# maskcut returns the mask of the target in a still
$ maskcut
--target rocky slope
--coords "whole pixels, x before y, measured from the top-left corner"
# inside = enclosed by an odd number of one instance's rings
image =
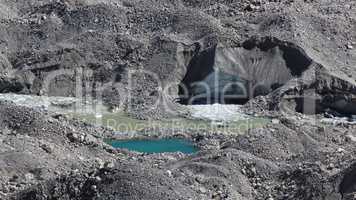
[[[44,110],[21,107],[7,102],[0,102],[0,199],[61,199],[216,199],[267,200],[279,199],[346,200],[355,198],[355,126],[351,123],[324,124],[314,118],[327,112],[333,115],[355,115],[356,75],[356,2],[352,0],[339,1],[325,0],[316,1],[270,0],[207,1],[203,0],[21,0],[14,1],[0,0],[0,92],[11,92],[38,95],[63,96],[90,96],[103,100],[112,107],[123,106],[126,111],[139,118],[160,118],[185,112],[175,101],[181,94],[180,83],[208,80],[209,75],[221,71],[230,75],[238,75],[251,84],[264,83],[256,94],[262,95],[250,101],[245,107],[251,113],[272,113],[276,120],[262,129],[253,129],[244,135],[233,136],[197,134],[195,143],[210,146],[195,155],[167,154],[141,154],[114,149],[104,143],[103,139],[112,133],[108,130],[70,119]],[[195,89],[189,89],[189,94],[195,93]],[[306,116],[299,113],[320,115]]]
[[[150,199],[154,198],[167,199],[287,199],[352,199],[355,191],[353,182],[355,167],[355,126],[348,124],[331,125],[316,123],[312,123],[312,118],[300,115],[294,118],[281,118],[263,128],[253,129],[244,135],[236,136],[212,135],[204,137],[204,133],[197,134],[196,141],[203,145],[202,139],[211,144],[209,148],[193,155],[183,155],[179,153],[161,154],[141,154],[113,149],[102,142],[103,137],[107,137],[110,133],[102,129],[47,113],[13,105],[8,103],[0,103],[2,124],[1,140],[1,187],[0,194],[3,199],[94,199]]]

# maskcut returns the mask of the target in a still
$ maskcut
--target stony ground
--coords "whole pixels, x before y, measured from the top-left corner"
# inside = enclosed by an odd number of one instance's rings
[[[5,92],[9,91],[34,94],[60,96],[71,96],[92,95],[104,100],[108,105],[125,107],[130,105],[128,112],[140,118],[158,118],[176,113],[181,109],[170,101],[177,96],[178,85],[187,75],[187,67],[215,45],[223,51],[221,63],[229,63],[231,59],[244,64],[246,68],[257,68],[254,72],[254,81],[270,80],[286,72],[267,63],[273,63],[279,66],[278,62],[285,62],[291,70],[299,72],[309,68],[308,76],[319,72],[312,67],[315,65],[327,70],[327,74],[342,78],[342,83],[334,77],[317,74],[317,78],[326,80],[315,83],[307,83],[303,88],[320,89],[319,93],[329,93],[335,97],[335,90],[327,91],[330,87],[343,91],[354,93],[356,56],[355,49],[356,28],[355,23],[355,1],[347,0],[341,3],[330,0],[314,1],[272,1],[268,0],[256,1],[245,0],[233,1],[215,1],[155,0],[143,1],[103,0],[99,1],[87,0],[44,0],[18,1],[14,2],[4,0],[0,2],[1,9],[0,20],[0,45],[2,50],[0,55],[1,83],[0,91]],[[263,49],[277,47],[286,55],[281,57],[280,53],[274,50],[266,54]],[[237,53],[224,55],[229,48],[237,48]],[[312,66],[299,66],[294,63],[305,62]],[[161,91],[170,86],[169,94]],[[78,91],[80,81],[85,87]],[[159,100],[158,106],[152,110],[152,106]],[[255,46],[256,52],[249,50]],[[141,73],[137,70],[142,70],[149,73]]]
[[[343,124],[333,125],[313,123],[310,117],[302,115],[294,118],[279,118],[262,128],[250,130],[247,134],[238,136],[211,135],[204,137],[204,133],[196,134],[195,140],[199,145],[208,147],[196,154],[187,156],[179,153],[159,154],[148,155],[124,151],[115,150],[103,143],[102,139],[110,135],[109,131],[78,122],[66,119],[62,116],[13,105],[9,103],[1,103],[1,166],[1,199],[115,199],[119,198],[132,199],[241,199],[352,199],[354,191],[354,160],[356,136],[354,125]]]
[[[264,114],[276,118],[263,128],[252,129],[244,135],[227,136],[219,134],[194,133],[194,139],[197,144],[208,147],[194,155],[170,154],[158,154],[148,155],[114,149],[102,142],[104,138],[112,134],[109,130],[84,123],[41,109],[28,108],[0,101],[0,199],[68,200],[73,199],[193,199],[270,200],[279,199],[344,200],[355,199],[356,187],[354,179],[356,175],[355,152],[356,133],[354,125],[347,123],[324,124],[315,122],[312,118],[322,116],[327,112],[332,116],[354,110],[356,66],[356,2],[352,0],[339,1],[325,0],[316,1],[270,0],[255,1],[249,0],[228,1],[184,0],[128,0],[22,0],[16,1],[0,0],[0,92],[12,92],[25,94],[71,96],[96,96],[114,108],[122,104],[130,114],[139,118],[160,118],[185,112],[174,100],[178,94],[178,84],[185,79],[189,66],[200,60],[215,47],[223,49],[216,54],[222,63],[230,63],[229,52],[223,50],[231,47],[238,55],[232,56],[232,60],[239,61],[254,70],[255,79],[268,81],[286,75],[288,79],[280,88],[264,97],[258,97],[245,106],[246,112]],[[297,112],[307,113],[306,108],[299,108],[297,98],[284,101],[281,97],[296,95],[300,93],[306,93],[313,101],[318,98],[323,101],[317,115],[308,116]],[[131,70],[145,70],[155,73],[159,82],[148,74],[133,73],[129,80]],[[164,87],[173,83],[169,96],[162,92],[159,83]],[[304,61],[301,66],[293,65],[293,55]],[[280,60],[282,68],[265,67]],[[167,103],[154,108],[157,99]],[[46,80],[54,74],[54,78],[46,86]],[[282,108],[289,108],[287,112],[276,112]],[[286,66],[292,73],[283,70]]]

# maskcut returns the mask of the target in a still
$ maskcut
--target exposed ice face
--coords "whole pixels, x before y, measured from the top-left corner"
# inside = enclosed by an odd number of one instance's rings
[[[84,101],[83,99],[71,97],[51,97],[45,96],[23,95],[7,93],[3,93],[5,94],[0,94],[0,101],[9,101],[21,106],[24,106],[34,108],[39,108],[44,109],[55,112],[66,113],[72,112],[89,113],[94,113],[98,112],[100,113],[108,109],[99,102],[94,101],[92,102],[88,101]]]
[[[188,108],[190,109],[192,117],[199,119],[202,119],[214,121],[221,121],[225,122],[232,121],[236,121],[246,119],[249,117],[240,110],[241,106],[239,105],[218,104],[213,104],[211,105],[189,105]]]
[[[260,41],[252,39],[244,42],[242,47],[232,48],[228,48],[219,45],[213,48],[206,49],[192,59],[188,67],[185,76],[181,82],[179,93],[181,103],[186,105],[195,104],[208,104],[216,102],[224,104],[244,104],[253,97],[263,95],[263,96],[284,85],[296,77],[300,77],[303,73],[312,64],[312,60],[307,56],[303,50],[296,46],[270,38],[266,38]]]
[[[4,94],[0,94],[0,100],[3,100],[10,101],[18,105],[29,107],[39,107],[48,108],[50,105],[51,104],[49,98],[47,97],[39,96],[25,95],[11,94],[8,93]]]

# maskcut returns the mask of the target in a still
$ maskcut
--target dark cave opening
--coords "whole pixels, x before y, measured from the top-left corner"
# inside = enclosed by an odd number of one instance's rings
[[[344,176],[339,186],[339,192],[341,193],[342,197],[342,199],[354,199],[354,195],[356,191],[356,186],[355,182],[356,176],[355,164],[353,164],[347,171]]]
[[[194,56],[188,66],[188,71],[186,75],[179,86],[180,104],[212,104],[216,103],[227,104],[243,104],[247,102],[248,98],[247,92],[244,92],[247,81],[241,78],[237,75],[232,75],[214,68],[215,64],[215,59],[216,47],[206,50]]]
[[[265,38],[261,40],[252,39],[243,43],[241,47],[231,48],[219,47],[215,46],[195,54],[188,65],[186,74],[179,86],[179,102],[186,105],[195,104],[212,104],[216,103],[225,104],[244,104],[252,98],[262,95],[266,95],[282,86],[290,80],[301,75],[310,65],[312,61],[301,49],[293,45],[282,42],[272,38]]]
[[[277,39],[275,38],[267,37],[260,40],[253,38],[244,42],[242,45],[245,49],[250,50],[257,48],[265,52],[277,47],[282,51],[282,56],[286,66],[290,71],[290,73],[294,76],[301,76],[302,72],[303,72],[308,69],[308,68],[312,63],[312,59],[307,56],[303,49],[293,44],[288,42],[284,42]]]

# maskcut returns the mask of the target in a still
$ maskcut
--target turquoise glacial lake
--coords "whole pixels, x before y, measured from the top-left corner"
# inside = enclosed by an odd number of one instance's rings
[[[187,154],[191,154],[196,152],[199,150],[191,141],[183,139],[168,139],[146,140],[138,139],[136,140],[113,140],[108,142],[108,145],[109,144],[115,148],[119,148],[126,149],[133,151],[145,153],[154,153],[175,152],[181,152]]]

